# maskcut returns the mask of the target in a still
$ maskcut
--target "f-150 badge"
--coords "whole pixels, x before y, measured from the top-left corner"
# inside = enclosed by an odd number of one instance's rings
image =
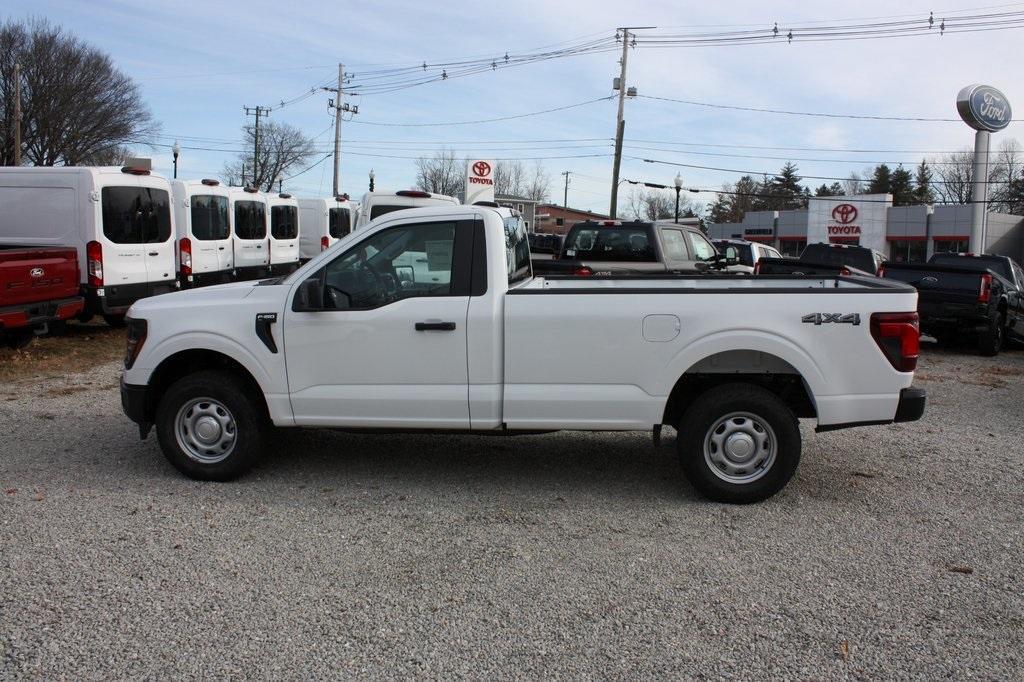
[[[843,324],[850,324],[856,326],[860,324],[860,315],[856,313],[851,314],[831,313],[815,313],[804,315],[801,320],[804,323],[819,325],[832,323]]]

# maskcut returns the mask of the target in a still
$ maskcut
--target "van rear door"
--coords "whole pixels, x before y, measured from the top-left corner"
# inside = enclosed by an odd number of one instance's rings
[[[157,187],[147,187],[143,180],[140,190],[140,201],[142,208],[141,222],[144,241],[144,251],[147,276],[148,282],[159,282],[173,280],[176,276],[174,237],[172,225],[170,195],[167,188]]]
[[[118,184],[102,187],[100,206],[101,217],[100,232],[103,251],[103,282],[108,286],[145,283],[148,279],[146,260],[145,239],[143,233],[143,218],[146,208],[137,176],[126,175],[118,180]]]

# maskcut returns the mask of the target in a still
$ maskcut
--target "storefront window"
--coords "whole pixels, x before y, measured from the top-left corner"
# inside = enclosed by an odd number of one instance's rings
[[[798,257],[807,244],[806,240],[781,240],[779,249],[784,256]]]
[[[890,242],[890,260],[896,263],[909,263],[924,262],[926,259],[926,242],[923,240],[894,240]]]
[[[969,241],[966,239],[944,239],[936,238],[934,241],[934,253],[962,253],[969,251]]]

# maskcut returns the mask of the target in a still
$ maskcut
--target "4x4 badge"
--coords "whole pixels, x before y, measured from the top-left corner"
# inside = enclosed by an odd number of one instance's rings
[[[818,325],[831,323],[846,324],[850,324],[856,326],[860,324],[860,315],[857,313],[850,314],[832,313],[814,313],[802,316],[801,322],[805,323]]]

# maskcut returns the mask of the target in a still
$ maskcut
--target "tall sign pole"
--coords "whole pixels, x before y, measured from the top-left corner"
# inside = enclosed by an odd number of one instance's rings
[[[988,172],[991,133],[1000,131],[1007,127],[1012,118],[1012,110],[1004,94],[992,86],[975,84],[964,88],[958,93],[956,105],[959,115],[970,127],[976,130],[974,155],[972,169],[972,215],[969,248],[971,252],[981,254],[985,252],[987,239],[986,233],[988,193]]]

